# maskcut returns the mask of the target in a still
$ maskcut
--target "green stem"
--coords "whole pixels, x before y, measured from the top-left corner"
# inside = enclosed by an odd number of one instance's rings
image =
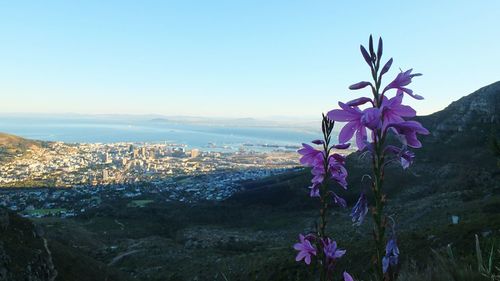
[[[327,259],[325,254],[324,254],[322,242],[321,242],[326,236],[327,215],[328,207],[328,186],[324,181],[320,188],[320,200],[321,204],[320,213],[320,219],[319,236],[320,240],[318,244],[318,258],[322,261],[322,265],[320,267],[320,281],[327,281],[328,276]],[[323,161],[324,165],[324,179],[327,180],[328,176],[329,157],[330,151],[329,145],[330,141],[330,130],[327,130],[327,132],[324,132],[324,143],[323,147],[324,151],[324,157]]]
[[[320,239],[322,239],[326,237],[325,228],[326,228],[327,218],[326,213],[327,215],[328,204],[324,197],[324,189],[321,195],[321,205],[320,214],[321,218],[320,225]],[[319,255],[322,262],[320,279],[321,281],[325,281],[328,279],[327,278],[326,256],[322,250],[323,246],[322,244],[318,249],[320,249]],[[318,243],[321,244],[321,242]]]
[[[374,166],[374,177],[373,190],[375,202],[375,208],[373,212],[372,211],[375,226],[374,227],[374,236],[376,252],[375,269],[375,273],[377,277],[377,280],[382,281],[384,277],[383,270],[382,260],[385,253],[384,249],[385,225],[385,217],[383,213],[383,208],[384,206],[382,189],[383,179],[383,170],[384,160],[382,154],[383,152],[381,151],[382,147],[380,143],[376,141],[375,145]]]
[[[384,158],[383,151],[385,140],[385,136],[380,128],[376,132],[374,142],[373,169],[373,173],[374,179],[372,188],[375,202],[375,206],[372,212],[374,223],[374,238],[376,254],[374,268],[376,279],[380,281],[384,280],[383,266],[382,261],[385,254],[385,229],[386,221],[383,213],[384,203],[383,193],[382,191],[384,167]],[[373,93],[375,106],[379,108],[381,107],[382,99],[380,94],[381,76],[378,76],[379,65],[380,61],[378,61],[372,72],[372,74],[375,85]]]

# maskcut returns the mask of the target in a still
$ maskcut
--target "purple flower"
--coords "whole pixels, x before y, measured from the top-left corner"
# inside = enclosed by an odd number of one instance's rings
[[[347,189],[347,183],[346,179],[348,174],[344,166],[345,162],[345,157],[335,153],[330,155],[328,161],[328,171],[331,179],[335,181],[345,189]],[[317,197],[319,194],[319,185],[324,182],[325,176],[325,169],[324,164],[323,153],[321,153],[316,155],[314,159],[306,159],[308,163],[312,162],[313,167],[311,170],[313,177],[311,181],[313,186],[308,187],[311,189],[310,196],[313,197]]]
[[[347,189],[347,183],[346,179],[348,175],[347,171],[344,166],[344,159],[341,155],[335,154],[334,154],[329,157],[329,171],[331,179],[338,183],[340,185],[345,189]]]
[[[299,251],[299,252],[296,257],[296,261],[299,261],[304,260],[305,263],[309,265],[311,262],[311,256],[314,255],[314,257],[317,253],[316,248],[313,247],[313,246],[307,238],[309,237],[303,237],[305,236],[301,234],[299,235],[300,243],[295,243],[294,248],[295,250]]]
[[[380,128],[382,124],[381,121],[381,112],[379,108],[368,108],[363,111],[363,114],[361,118],[361,123],[368,128],[372,130],[374,130]]]
[[[402,137],[403,144],[415,148],[419,148],[422,146],[421,142],[417,138],[417,134],[429,135],[429,131],[422,126],[419,122],[415,121],[403,121],[405,122],[393,123],[387,126],[394,128],[398,134]]]
[[[352,217],[352,221],[354,225],[361,225],[368,212],[368,204],[367,199],[364,193],[361,193],[359,198],[357,202],[353,208],[350,215]]]
[[[404,72],[400,72],[395,79],[384,88],[382,95],[387,91],[391,89],[397,89],[401,91],[406,93],[412,97],[418,100],[422,100],[424,98],[423,97],[412,93],[414,92],[410,89],[404,87],[411,83],[413,77],[419,76],[423,75],[419,73],[411,74],[412,70],[413,69],[410,69]]]
[[[405,121],[402,117],[416,117],[416,111],[409,106],[403,105],[402,106],[403,92],[398,90],[397,95],[390,99],[384,96],[381,107],[383,119],[383,129],[385,130],[388,124],[393,123],[397,123]]]
[[[406,150],[404,150],[400,155],[400,161],[403,168],[403,169],[407,169],[413,162],[415,157],[415,155],[412,151]]]
[[[311,186],[308,187],[310,190],[311,188],[310,193],[310,197],[320,197],[320,192],[319,187],[320,183],[317,183],[313,182]]]
[[[389,266],[395,266],[398,264],[399,250],[395,238],[391,238],[388,242],[386,246],[386,254],[383,259],[382,262],[383,266],[383,270],[384,274],[388,270]]]
[[[321,165],[319,164],[313,167],[311,171],[313,177],[311,181],[314,184],[321,184],[324,180],[325,176],[325,172],[322,162]]]
[[[376,108],[369,108],[362,111],[356,106],[351,107],[341,102],[339,102],[340,109],[335,109],[328,112],[328,118],[334,121],[347,122],[347,123],[341,130],[339,136],[339,143],[347,143],[354,135],[356,132],[356,144],[359,150],[363,150],[365,146],[365,142],[367,139],[367,135],[366,128],[375,129],[380,125],[380,111]]]
[[[332,260],[335,260],[341,258],[346,252],[346,250],[340,249],[337,248],[337,244],[336,241],[333,241],[329,238],[322,240],[324,248],[324,252],[327,257]]]
[[[335,203],[340,206],[344,208],[347,207],[347,202],[341,197],[336,194],[337,193],[332,192],[332,195],[334,203]]]
[[[344,281],[354,281],[354,280],[350,274],[346,272],[344,272],[343,275]]]
[[[403,148],[400,148],[390,145],[385,148],[385,153],[391,153],[398,157],[400,162],[403,169],[407,169],[413,162],[415,157],[415,155],[413,152]]]
[[[303,148],[298,150],[298,153],[302,155],[300,159],[300,163],[305,166],[315,166],[319,160],[320,162],[323,157],[323,156],[322,152],[307,144],[303,143]]]

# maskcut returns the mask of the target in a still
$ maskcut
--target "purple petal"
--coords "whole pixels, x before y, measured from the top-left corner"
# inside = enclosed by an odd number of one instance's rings
[[[356,144],[358,148],[358,150],[362,150],[365,148],[367,139],[367,135],[366,128],[363,126],[358,126],[358,128],[356,132]]]
[[[406,137],[406,141],[408,146],[415,148],[421,148],[422,146],[421,142],[417,139],[416,133],[412,133],[414,134],[407,134]]]
[[[383,50],[383,44],[382,39],[380,36],[379,39],[377,53],[377,57],[379,60],[382,56]]]
[[[312,143],[317,145],[321,145],[325,143],[324,142],[323,140],[313,140]]]
[[[388,257],[384,257],[382,261],[383,267],[383,272],[386,273],[388,269],[389,265],[389,259]]]
[[[300,251],[297,255],[295,260],[298,261],[303,260],[301,259],[305,259],[303,258],[308,256],[307,255],[306,252]]]
[[[409,95],[414,98],[418,100],[422,100],[425,98],[421,96],[416,94],[413,94],[413,91],[410,89],[402,87],[401,90]]]
[[[350,90],[357,90],[362,89],[370,85],[373,85],[369,82],[365,81],[360,81],[362,82],[359,82],[350,86],[349,87]]]
[[[360,50],[367,64],[371,67],[372,63],[371,57],[370,56],[364,46],[360,45]]]
[[[343,274],[344,281],[354,281],[353,277],[352,277],[349,273],[345,272]]]
[[[297,243],[295,244],[294,245],[294,249],[300,251],[304,249],[302,244],[301,243]]]
[[[399,106],[394,108],[392,111],[396,114],[403,117],[415,117],[416,115],[416,111],[410,106],[405,105],[401,105]]]
[[[370,55],[372,59],[373,61],[375,57],[375,54],[373,46],[373,40],[372,35],[370,35],[369,40],[369,49]]]
[[[306,255],[305,258],[305,262],[308,266],[311,262],[311,256],[310,255]]]
[[[314,184],[310,186],[309,189],[311,189],[310,192],[310,197],[320,197],[320,191],[318,187],[318,183],[312,183]]]
[[[368,108],[363,111],[363,114],[361,118],[361,123],[365,126],[373,130],[381,127],[381,118],[380,109],[378,108]]]
[[[352,121],[353,122],[349,122],[346,124],[344,126],[341,130],[339,134],[339,142],[341,143],[345,143],[349,141],[353,136],[359,124],[358,122]]]
[[[333,146],[334,148],[339,149],[347,149],[350,145],[350,143],[346,143],[342,144],[338,144]]]
[[[393,62],[393,58],[391,58],[383,67],[381,71],[380,76],[384,75],[386,73],[390,70],[390,66],[391,67]]]
[[[357,106],[362,105],[368,102],[369,102],[373,103],[371,99],[366,97],[362,97],[350,101],[346,103],[349,106]]]
[[[330,156],[333,161],[335,161],[339,163],[344,163],[345,161],[345,157],[339,154],[335,153]]]
[[[337,195],[338,194],[333,193],[333,199],[336,204],[344,208],[348,207],[347,206],[347,202],[344,199]]]
[[[335,252],[334,257],[335,259],[340,258],[345,255],[346,251],[347,250],[341,250],[339,249]]]
[[[327,113],[327,116],[330,120],[342,122],[346,122],[354,120],[360,117],[359,116],[359,115],[345,110],[339,109],[335,109],[333,110],[332,110]]]

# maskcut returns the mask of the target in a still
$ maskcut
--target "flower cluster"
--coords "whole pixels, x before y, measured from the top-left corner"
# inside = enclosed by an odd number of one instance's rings
[[[299,241],[301,242],[295,244],[294,247],[295,250],[299,251],[296,257],[296,261],[304,260],[305,263],[309,265],[311,262],[311,257],[317,255],[318,251],[315,245],[320,244],[323,250],[323,254],[326,256],[329,263],[332,263],[343,256],[347,251],[338,248],[337,243],[329,238],[321,238],[312,233],[305,236],[301,234],[299,236]]]
[[[349,141],[356,135],[356,144],[359,150],[365,149],[368,144],[385,139],[386,134],[390,131],[395,132],[400,138],[405,146],[416,148],[420,148],[421,144],[417,138],[417,134],[429,134],[428,130],[423,127],[419,122],[413,121],[405,121],[405,118],[416,116],[415,110],[409,106],[402,105],[403,95],[403,91],[398,91],[396,95],[389,99],[384,95],[380,95],[377,100],[373,101],[372,99],[364,97],[345,103],[339,102],[340,109],[335,109],[330,111],[327,116],[332,120],[342,122],[347,122],[340,132],[339,139],[340,143],[345,143]],[[358,107],[369,102],[372,106],[362,110]],[[369,140],[367,130],[371,132]],[[380,131],[380,135],[375,133]]]
[[[326,152],[317,149],[308,144],[303,143],[303,148],[297,151],[303,156],[299,159],[301,164],[307,167],[312,167],[311,172],[313,176],[311,181],[310,192],[310,197],[320,197],[320,187],[324,182],[327,176],[332,180],[337,183],[345,189],[347,189],[347,171],[344,166],[345,164],[345,159],[342,155],[335,153],[326,157]],[[335,202],[342,206],[346,206],[345,201],[334,192],[330,191]],[[345,149],[349,147],[349,144],[344,144],[342,145],[334,145],[333,148],[340,149]],[[324,142],[320,140],[316,140],[311,143],[316,144],[324,145]]]
[[[322,238],[315,235],[311,233],[312,234],[305,235],[299,234],[299,243],[294,244],[294,249],[298,251],[298,253],[296,257],[296,261],[304,261],[307,265],[311,264],[312,258],[313,256],[317,256],[320,251],[316,245],[321,246],[323,252],[322,253],[325,258],[323,266],[326,268],[328,273],[332,272],[336,263],[338,259],[342,258],[345,255],[346,251],[337,247],[337,242],[329,238]],[[344,277],[345,281],[353,280],[351,276],[346,272],[344,272]]]
[[[420,101],[423,97],[414,93],[408,86],[414,77],[421,76],[421,73],[412,73],[412,69],[400,72],[395,79],[380,91],[380,85],[383,77],[390,69],[393,62],[392,58],[385,63],[381,70],[379,70],[383,47],[382,41],[380,38],[377,52],[374,51],[372,39],[370,35],[369,52],[364,46],[360,46],[362,56],[371,69],[374,82],[361,81],[350,86],[350,90],[359,90],[367,87],[371,87],[372,97],[360,97],[345,103],[338,102],[340,109],[333,109],[326,114],[330,120],[346,123],[339,133],[339,142],[347,144],[354,136],[358,151],[366,150],[373,154],[381,154],[380,156],[399,162],[405,170],[413,163],[415,154],[407,148],[420,148],[423,144],[417,139],[418,134],[426,135],[430,133],[419,122],[408,119],[416,116],[416,111],[411,107],[402,103],[405,94]],[[353,222],[360,225],[368,211],[365,196],[363,192],[351,214]],[[390,145],[384,146],[387,136],[392,133],[401,143],[401,147]],[[395,96],[387,97],[391,90],[395,90]]]
[[[334,121],[330,120],[326,115],[323,115],[322,125],[323,139],[312,141],[312,144],[303,144],[303,146],[298,152],[301,156],[300,163],[306,167],[310,167],[312,176],[310,190],[310,197],[319,198],[321,205],[320,215],[321,214],[319,227],[314,232],[307,235],[299,234],[299,243],[294,244],[294,249],[298,251],[295,261],[304,261],[308,266],[315,257],[320,268],[320,280],[324,281],[331,280],[332,273],[337,260],[341,258],[347,251],[338,248],[337,243],[326,235],[327,212],[330,202],[343,207],[347,206],[346,201],[336,193],[334,189],[328,184],[333,183],[343,189],[347,189],[347,171],[345,167],[345,158],[340,154],[332,151],[347,149],[351,144],[330,144],[332,131],[334,126]],[[352,280],[352,276],[345,272],[345,280]]]
[[[417,135],[426,135],[430,132],[418,122],[410,119],[416,116],[416,110],[402,102],[406,95],[417,100],[423,100],[422,96],[416,94],[408,87],[414,78],[422,75],[418,73],[413,73],[412,69],[398,73],[394,79],[382,88],[382,79],[390,70],[393,63],[392,57],[382,66],[383,43],[380,38],[376,52],[370,35],[368,51],[364,46],[360,46],[361,54],[371,70],[372,82],[362,81],[350,86],[351,90],[371,89],[371,97],[362,96],[347,102],[338,102],[339,108],[329,111],[323,118],[322,128],[324,140],[311,141],[315,146],[303,143],[303,148],[299,150],[301,164],[311,168],[312,177],[309,196],[319,198],[321,203],[319,228],[314,233],[299,236],[300,242],[294,245],[295,250],[299,251],[295,260],[311,264],[313,256],[318,261],[321,281],[331,280],[330,275],[336,261],[344,255],[346,251],[337,248],[337,243],[325,235],[326,215],[329,201],[346,208],[346,202],[327,184],[333,182],[347,190],[345,158],[337,153],[331,153],[335,149],[346,149],[353,138],[358,150],[371,154],[373,173],[370,177],[374,206],[370,206],[364,189],[351,212],[352,222],[356,225],[360,225],[370,210],[373,216],[374,228],[373,235],[375,243],[374,269],[377,281],[395,280],[396,272],[399,256],[399,250],[394,231],[386,243],[385,231],[387,226],[387,217],[382,213],[387,198],[383,195],[384,169],[387,164],[393,162],[399,163],[403,169],[408,169],[414,161],[416,155],[409,149],[423,147]],[[330,145],[332,130],[335,122],[345,123],[339,133],[338,140],[340,144]],[[354,279],[345,271],[343,280],[350,281]],[[401,144],[395,145],[393,139]]]
[[[407,169],[414,162],[415,154],[408,149],[422,147],[422,143],[418,140],[418,135],[426,135],[430,132],[418,122],[410,119],[416,116],[416,111],[409,106],[402,103],[405,95],[417,100],[423,100],[422,96],[416,94],[408,87],[414,78],[422,75],[418,73],[413,73],[412,69],[398,73],[394,79],[384,87],[381,87],[382,79],[389,71],[393,63],[393,58],[389,59],[381,68],[381,59],[383,51],[383,42],[379,39],[377,51],[375,52],[372,36],[370,36],[368,51],[364,46],[360,46],[361,53],[371,72],[372,82],[362,81],[350,86],[350,90],[359,90],[369,87],[372,95],[368,97],[360,97],[344,103],[339,101],[339,109],[333,109],[326,114],[330,120],[346,123],[339,133],[339,142],[347,144],[353,137],[359,151],[367,151],[372,157],[373,175],[369,176],[372,181],[372,191],[374,202],[372,210],[374,225],[374,238],[376,247],[375,256],[375,270],[378,280],[393,280],[388,271],[390,267],[395,269],[398,262],[399,252],[394,233],[385,244],[386,219],[383,212],[386,197],[383,193],[384,169],[387,164],[393,162],[399,163],[403,169]],[[362,223],[369,210],[367,198],[363,190],[351,213],[353,223],[357,225]],[[394,145],[392,141],[387,141],[391,134],[395,140],[400,142],[400,145]],[[383,249],[385,245],[385,256]]]

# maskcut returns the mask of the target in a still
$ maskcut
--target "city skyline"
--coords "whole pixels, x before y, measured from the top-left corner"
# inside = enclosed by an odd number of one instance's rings
[[[0,11],[0,34],[4,40],[0,47],[0,91],[2,95],[0,113],[88,114],[107,114],[268,118],[274,116],[312,117],[337,107],[335,100],[347,100],[355,96],[347,90],[349,85],[369,78],[369,70],[363,63],[357,47],[366,42],[369,35],[383,36],[386,52],[394,55],[394,64],[386,83],[401,69],[413,68],[424,75],[414,80],[414,90],[425,97],[424,101],[408,101],[423,116],[442,109],[452,102],[498,80],[500,59],[495,49],[500,43],[498,34],[500,2],[483,0],[482,5],[466,1],[403,3],[388,1],[360,4],[323,1],[264,1],[236,2],[226,1],[204,2],[150,1],[139,4],[132,1],[102,3],[98,1],[45,3],[29,1],[25,3],[2,3]]]

